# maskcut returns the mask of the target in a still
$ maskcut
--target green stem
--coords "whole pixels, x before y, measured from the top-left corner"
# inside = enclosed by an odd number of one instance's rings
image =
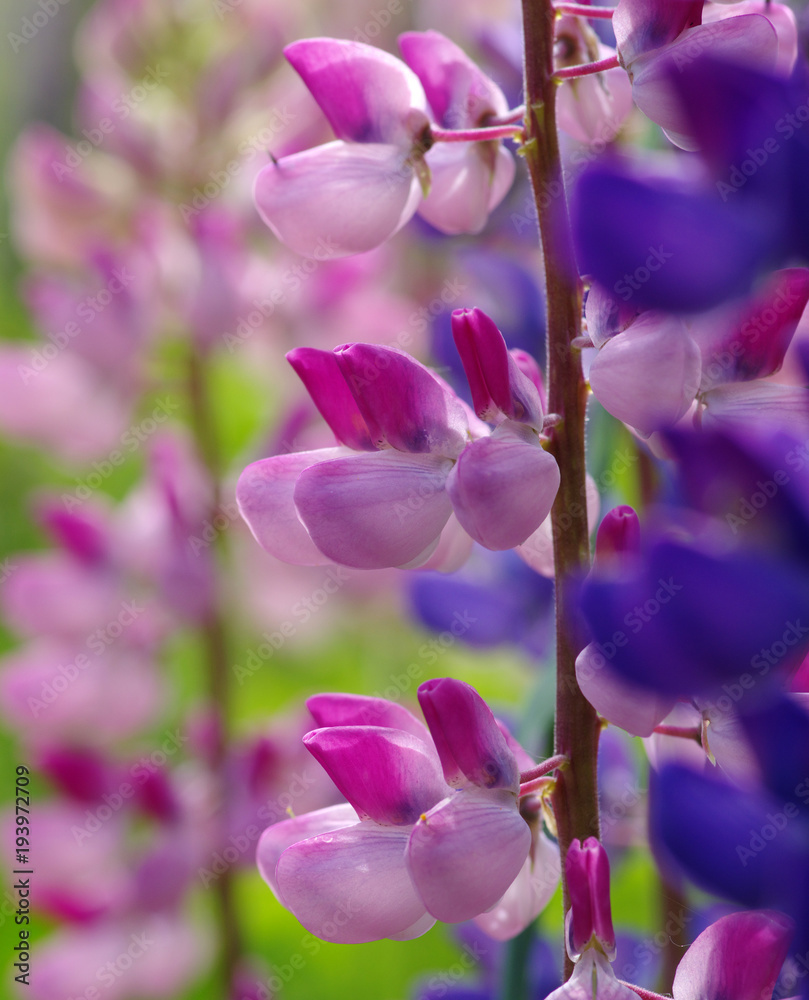
[[[207,615],[201,626],[201,635],[204,649],[211,707],[215,717],[215,742],[212,754],[212,765],[220,802],[225,802],[228,791],[225,770],[229,736],[230,693],[229,689],[227,629],[217,579],[214,583],[214,597]],[[218,514],[221,502],[222,464],[213,408],[208,390],[205,358],[190,344],[188,363],[188,392],[191,411],[191,422],[198,453],[207,470],[211,486],[211,521]],[[225,986],[224,997],[230,994],[243,952],[234,892],[233,868],[228,867],[214,883],[221,927],[222,957],[222,972]],[[221,534],[217,540],[220,550],[224,542]],[[224,834],[225,821],[222,813],[222,829]]]
[[[552,431],[552,449],[560,468],[561,484],[552,512],[556,585],[557,675],[555,754],[565,754],[571,762],[559,775],[553,800],[563,862],[572,839],[599,835],[599,821],[596,768],[600,727],[596,713],[580,692],[575,675],[575,658],[585,643],[574,627],[575,611],[571,603],[569,581],[571,575],[585,573],[589,564],[589,538],[586,508],[584,431],[588,390],[581,371],[580,350],[571,345],[581,335],[582,289],[576,266],[559,150],[555,111],[556,92],[553,59],[555,13],[550,0],[523,0],[525,47],[526,140],[524,149],[536,203],[544,259],[547,312],[549,411],[562,417]],[[569,909],[568,892],[563,878],[564,908]],[[566,977],[572,972],[572,964],[566,956]]]

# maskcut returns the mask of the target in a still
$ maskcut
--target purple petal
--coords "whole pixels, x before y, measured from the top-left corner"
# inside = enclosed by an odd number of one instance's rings
[[[476,917],[474,923],[490,937],[498,941],[508,941],[526,928],[542,911],[551,899],[559,883],[561,872],[559,847],[541,832],[517,877],[494,908]]]
[[[694,61],[694,53],[709,50],[712,57],[763,72],[773,70],[778,54],[778,40],[774,28],[765,17],[758,15],[746,15],[695,27],[686,32],[659,54],[655,53],[639,58],[632,67],[634,100],[638,107],[653,121],[660,125],[676,145],[691,151],[699,147],[691,131],[691,113],[682,105],[679,94],[671,87],[672,67],[680,72]]]
[[[433,749],[421,739],[401,730],[370,726],[339,726],[315,730],[304,737],[304,744],[329,775],[363,820],[369,818],[382,825],[411,825],[420,814],[429,809],[447,793]]]
[[[286,357],[305,387],[323,417],[340,442],[354,450],[363,451],[375,451],[367,426],[347,385],[333,352],[314,348],[298,347],[287,353]]]
[[[336,349],[336,358],[341,371],[369,428],[375,444],[414,454],[431,453],[455,458],[465,445],[468,425],[460,400],[425,367],[404,352],[397,349],[372,344],[354,343]]]
[[[601,945],[614,955],[615,941],[610,905],[610,875],[608,858],[605,850],[596,838],[590,837],[582,843],[577,839],[572,840],[565,858],[565,870],[570,900],[569,948],[574,956],[587,947],[594,934]]]
[[[640,552],[640,524],[638,515],[630,505],[619,505],[606,513],[599,526],[597,533],[594,563],[602,567],[611,563],[617,563]]]
[[[408,842],[408,828],[386,828],[367,821],[350,828],[330,833],[293,845],[282,854],[277,866],[277,878],[284,902],[309,931],[322,939],[342,943],[364,943],[407,932],[424,917],[425,907],[415,890],[405,864],[405,852]]]
[[[460,790],[439,804],[417,823],[412,832],[407,850],[407,865],[414,883],[428,911],[438,919],[448,923],[474,918],[496,904],[516,878],[523,866],[531,845],[530,829],[518,812],[514,795],[509,791],[483,792],[475,790]]]
[[[613,26],[617,46],[623,66],[629,67],[639,55],[670,43],[685,29],[700,24],[703,5],[702,0],[620,0],[613,18]]]
[[[705,408],[700,414],[701,426],[704,430],[737,430],[744,432],[752,428],[766,428],[804,434],[809,433],[809,395],[805,386],[793,386],[770,382],[746,383],[720,385],[705,393],[703,397]]]
[[[769,20],[775,30],[778,40],[778,52],[775,70],[778,74],[786,77],[791,74],[798,56],[798,35],[795,15],[791,9],[783,4],[760,0],[742,0],[731,5],[723,4],[708,4],[703,10],[704,23],[710,23],[725,18],[751,14],[761,14]]]
[[[418,699],[437,750],[447,783],[453,786],[465,785],[467,781],[486,789],[503,788],[517,792],[519,781],[519,771],[515,757],[489,708],[473,687],[450,677],[427,681],[418,688]]]
[[[792,937],[793,923],[783,915],[772,911],[752,911],[731,914],[718,920],[701,933],[687,951],[678,965],[672,989],[674,1000],[691,1000],[695,997],[728,998],[735,1000],[759,1000],[772,995]]]
[[[542,427],[542,404],[539,392],[533,381],[520,370],[518,362],[509,352],[504,338],[494,323],[481,309],[454,310],[451,317],[452,332],[472,393],[473,404],[477,415],[492,421],[502,412],[510,419],[530,424],[538,430]]]
[[[356,725],[363,726],[378,726],[386,728],[402,730],[429,743],[430,739],[426,726],[401,705],[382,698],[351,694],[336,693],[336,694],[325,693],[312,696],[306,702],[308,708],[319,727]]]
[[[589,379],[594,395],[609,413],[646,435],[656,430],[674,425],[687,411],[695,399],[699,385],[701,366],[699,349],[686,332],[681,320],[654,313],[645,313],[625,331],[610,339],[601,350],[590,367]]]
[[[259,872],[276,897],[283,905],[287,905],[279,890],[276,875],[278,860],[287,848],[299,842],[327,833],[359,825],[359,820],[355,811],[347,802],[318,810],[275,823],[266,829],[260,838],[257,846],[256,857]]]
[[[438,124],[455,129],[469,128],[484,124],[486,117],[504,115],[508,110],[508,104],[502,92],[457,45],[438,32],[430,30],[423,32],[405,32],[398,37],[399,46],[405,60],[421,81]]]
[[[299,254],[322,261],[365,252],[378,247],[397,232],[413,215],[421,198],[419,182],[404,156],[395,146],[376,144],[359,145],[336,141],[285,157],[264,167],[255,179],[254,196],[259,215],[281,242]]]
[[[446,478],[451,465],[448,460],[430,455],[405,455],[397,452],[385,451],[326,462],[311,466],[301,473],[294,491],[295,505],[317,548],[335,562],[359,568],[403,567],[428,559],[452,511],[451,503],[445,491]]]
[[[251,464],[242,473],[236,486],[236,498],[241,514],[259,544],[267,551],[282,561],[298,565],[324,565],[330,561],[313,543],[296,510],[293,498],[296,482],[304,470],[320,462],[329,461],[347,453],[344,449],[334,448],[274,456]]]
[[[447,480],[447,491],[459,522],[475,541],[492,550],[502,550],[512,548],[525,542],[548,516],[559,487],[560,475],[555,459],[541,447],[535,433],[517,424],[508,422],[501,425],[492,436],[474,441],[465,448]]]
[[[426,97],[417,76],[401,60],[378,48],[358,42],[327,38],[312,38],[295,42],[285,48],[285,56],[299,74],[328,119],[338,138],[357,143],[382,143],[398,145],[409,152],[414,138],[428,125]]]
[[[627,682],[615,671],[610,669],[609,660],[613,654],[614,644],[589,643],[579,654],[575,664],[577,681],[584,696],[601,716],[634,736],[648,737],[670,712],[677,700],[673,697],[667,697],[633,685]]]

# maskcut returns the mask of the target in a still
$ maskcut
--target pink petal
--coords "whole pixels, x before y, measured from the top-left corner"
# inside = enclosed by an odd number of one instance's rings
[[[628,683],[609,666],[609,659],[597,643],[589,643],[576,658],[576,677],[583,694],[590,703],[604,718],[633,735],[644,737],[650,736],[656,726],[660,724],[674,706],[676,699],[665,698],[636,687]],[[606,653],[615,653],[608,649]]]
[[[590,367],[589,381],[596,398],[612,415],[647,435],[658,429],[674,425],[688,409],[696,396],[700,377],[700,353],[680,320],[655,313],[644,313],[626,330],[610,339],[600,351]]]
[[[261,218],[283,243],[299,254],[321,260],[329,260],[374,249],[395,234],[412,217],[421,198],[419,182],[405,156],[395,146],[376,144],[351,144],[335,141],[281,159],[264,167],[255,179],[254,198]]]
[[[300,379],[321,414],[339,441],[354,450],[375,450],[367,426],[345,381],[333,352],[306,347],[298,347],[287,353],[286,357]]]
[[[294,494],[296,507],[316,547],[334,561],[359,568],[401,567],[427,557],[435,546],[453,508],[444,489],[451,462],[433,455],[406,455],[398,452],[384,451],[321,463],[305,469],[299,477]]]
[[[600,348],[614,335],[624,331],[637,317],[640,310],[629,301],[623,302],[599,285],[594,283],[588,292],[585,307],[585,315],[588,333],[595,347]]]
[[[618,981],[607,958],[593,947],[585,950],[581,958],[576,964],[571,978],[559,988],[550,993],[545,1000],[637,1000],[638,994]]]
[[[731,780],[742,787],[750,787],[751,783],[761,782],[764,776],[737,714],[723,705],[724,711],[712,703],[695,699],[697,707],[707,718],[709,723],[704,736],[705,750],[711,754],[716,763]]]
[[[503,336],[492,320],[480,308],[454,310],[451,317],[452,333],[471,389],[474,408],[478,415],[489,420],[498,419],[501,413],[513,420],[527,423],[539,431],[542,426],[542,402],[536,385],[529,376],[522,372],[516,359],[510,354]]]
[[[780,370],[786,353],[809,299],[809,269],[793,268],[773,273],[762,289],[738,306],[713,311],[694,321],[690,333],[702,351],[702,377],[700,387],[703,391],[724,383],[748,381],[769,376]]]
[[[597,531],[594,566],[601,569],[620,565],[628,559],[640,553],[640,524],[638,515],[630,505],[620,505],[607,512],[601,522]]]
[[[734,16],[753,14],[763,15],[771,22],[778,39],[778,52],[775,70],[780,75],[787,76],[791,74],[798,56],[798,39],[797,26],[794,12],[784,4],[764,2],[760,0],[743,0],[732,4],[723,4],[715,3],[707,4],[703,10],[703,23],[708,23]]]
[[[423,32],[405,32],[398,37],[399,46],[405,60],[421,81],[437,122],[445,127],[460,129],[474,127],[484,123],[486,117],[504,115],[508,110],[508,103],[500,88],[482,72],[466,53],[441,33],[430,30]]]
[[[430,192],[418,209],[418,214],[443,233],[450,235],[480,233],[485,227],[489,213],[503,198],[513,182],[515,167],[512,154],[499,143],[483,143],[437,142],[427,154],[425,161],[431,172]]]
[[[259,544],[278,559],[297,565],[323,565],[331,561],[313,543],[296,510],[293,498],[296,482],[303,471],[320,462],[327,462],[348,453],[346,449],[334,448],[274,456],[251,464],[242,473],[236,486],[236,499],[241,514]]]
[[[433,748],[420,738],[398,729],[351,725],[314,730],[304,737],[304,744],[325,770],[362,819],[369,818],[382,825],[404,825],[413,823],[420,814],[429,809],[447,793]]]
[[[758,15],[745,15],[691,28],[660,52],[653,52],[638,59],[631,68],[635,103],[650,119],[660,125],[674,143],[682,148],[693,150],[698,147],[688,134],[688,118],[670,84],[669,77],[671,66],[681,68],[693,61],[694,52],[710,51],[711,56],[764,72],[772,71],[777,60],[778,40],[774,28],[765,17]]]
[[[437,750],[447,783],[453,786],[460,786],[470,782],[483,788],[507,788],[516,793],[519,783],[519,771],[515,757],[489,708],[474,688],[463,682],[450,678],[442,678],[424,682],[418,689],[418,699]]]
[[[447,480],[447,490],[458,520],[475,541],[492,550],[504,550],[524,543],[548,515],[559,487],[560,475],[555,459],[541,447],[535,434],[518,424],[506,421],[489,437],[474,441],[465,448]]]
[[[431,570],[444,573],[453,573],[466,563],[471,554],[473,546],[473,540],[463,529],[453,513],[442,531],[437,547],[425,562],[417,566],[411,567],[423,570]]]
[[[522,869],[531,845],[530,828],[519,814],[513,793],[503,790],[485,792],[463,789],[440,803],[413,827],[407,850],[407,865],[414,883],[428,911],[440,921],[455,922],[470,919],[486,911],[499,901]]]
[[[312,38],[294,42],[284,49],[285,56],[299,74],[328,119],[338,138],[357,143],[381,143],[397,145],[409,153],[414,137],[428,125],[426,97],[417,76],[400,60],[379,48],[358,42],[328,38]]]
[[[552,897],[559,883],[561,872],[559,849],[544,833],[540,833],[534,846],[517,877],[494,908],[476,917],[474,921],[481,930],[494,940],[505,941],[514,937],[527,927],[540,914]]]
[[[318,810],[275,823],[266,829],[259,839],[256,852],[256,859],[259,872],[276,897],[283,905],[287,905],[279,890],[276,875],[276,870],[279,859],[286,849],[295,844],[323,834],[359,825],[359,820],[355,811],[349,804],[344,803]]]
[[[336,693],[336,694],[325,693],[312,696],[305,703],[319,727],[356,725],[363,726],[376,726],[402,730],[429,743],[430,739],[426,726],[401,705],[386,699],[353,694]]]
[[[702,0],[628,0],[620,0],[612,20],[617,46],[623,66],[630,68],[638,56],[672,42],[686,29],[700,24],[703,5]]]
[[[568,928],[568,949],[573,957],[587,947],[593,934],[612,960],[615,952],[615,935],[613,929],[610,902],[610,873],[608,857],[604,848],[595,837],[589,837],[582,843],[575,837],[569,846],[565,860],[565,871],[570,901],[570,918]]]
[[[757,1000],[771,996],[789,947],[794,924],[784,915],[771,911],[750,911],[731,914],[719,919],[700,934],[684,955],[677,968],[672,989],[674,1000],[691,1000],[695,997],[731,997],[735,1000]]]
[[[404,352],[397,349],[373,344],[353,343],[336,349],[336,359],[345,380],[368,426],[375,444],[414,454],[430,453],[454,458],[462,451],[467,439],[467,419],[459,399],[424,366]]]
[[[285,904],[309,931],[322,939],[342,943],[364,943],[411,931],[414,924],[424,919],[425,907],[415,890],[405,864],[409,827],[383,827],[367,821],[353,827],[326,834],[295,844],[283,853],[277,865],[277,880]]]
[[[602,73],[565,81],[560,88],[557,99],[557,115],[559,127],[578,141],[589,145],[609,143],[616,135],[633,109],[632,87],[626,72],[621,66]],[[599,60],[614,55],[614,51],[605,45],[599,45]]]
[[[534,533],[522,544],[516,547],[516,551],[529,566],[541,575],[553,578],[555,574],[555,567],[553,551],[553,530],[550,516],[548,516]],[[597,521],[600,508],[600,496],[598,488],[591,476],[586,476],[586,499],[588,526],[590,532]],[[578,512],[573,512],[576,516],[580,516]]]

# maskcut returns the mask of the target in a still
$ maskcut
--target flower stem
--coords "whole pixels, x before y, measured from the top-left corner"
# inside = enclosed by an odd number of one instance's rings
[[[654,733],[668,736],[694,740],[701,744],[702,735],[702,731],[700,727],[683,727],[668,725],[659,725],[654,728]]]
[[[520,778],[520,784],[525,783],[548,774],[553,770],[561,768],[567,763],[567,757],[563,755],[556,755],[547,759],[543,762],[535,767],[521,773]]]
[[[490,127],[483,127],[461,130],[445,129],[431,124],[430,133],[433,139],[438,142],[460,142],[497,140],[515,138],[522,133],[522,127],[514,124],[503,124]]]
[[[551,449],[560,467],[561,485],[551,514],[556,574],[557,692],[554,754],[565,754],[571,763],[559,772],[553,802],[563,862],[572,839],[599,835],[596,765],[600,727],[597,715],[580,691],[575,674],[575,660],[585,641],[577,632],[569,578],[586,572],[589,565],[589,539],[586,507],[584,429],[588,390],[581,371],[580,351],[571,345],[581,335],[582,287],[577,271],[565,193],[555,115],[556,83],[553,61],[555,12],[551,0],[522,0],[525,42],[526,139],[524,149],[537,208],[544,261],[548,340],[549,410],[563,418],[553,430]],[[563,879],[564,909],[569,909],[569,896]],[[566,977],[572,972],[572,964],[566,956]]]
[[[592,63],[581,64],[558,69],[555,72],[556,78],[560,80],[571,79],[577,78],[602,72],[619,66],[617,54]]]
[[[215,742],[212,750],[211,763],[217,788],[217,800],[222,803],[220,817],[223,840],[225,827],[225,803],[228,791],[225,770],[229,730],[229,697],[227,639],[224,610],[217,590],[208,612],[200,627],[206,662],[209,696],[215,720]],[[208,391],[205,359],[192,342],[189,347],[188,374],[188,391],[191,413],[191,422],[197,451],[207,471],[211,487],[211,503],[210,520],[215,517],[220,507],[222,467],[213,409]],[[230,993],[242,957],[242,945],[234,895],[233,870],[229,866],[213,884],[218,906],[222,949],[222,969],[226,996]]]
[[[579,16],[591,19],[612,19],[614,12],[614,8],[590,6],[586,4],[570,3],[555,3],[554,8],[558,14],[567,15]]]

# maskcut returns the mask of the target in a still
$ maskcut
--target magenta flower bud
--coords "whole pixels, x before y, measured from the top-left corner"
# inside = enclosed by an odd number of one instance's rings
[[[418,688],[418,699],[437,750],[447,783],[455,787],[469,783],[488,789],[505,788],[516,792],[519,784],[519,771],[516,758],[487,705],[476,691],[469,685],[451,678],[426,681]]]
[[[525,375],[509,352],[505,340],[494,322],[479,308],[453,311],[451,319],[453,337],[461,358],[470,387],[475,411],[482,418],[492,421],[500,418],[501,414],[513,420],[531,425],[540,431],[542,424],[542,404],[539,392],[531,378]]]
[[[591,836],[582,843],[576,838],[572,841],[565,860],[565,870],[571,904],[567,934],[568,952],[575,961],[594,939],[610,960],[614,957],[616,944],[612,922],[609,891],[609,863],[606,852],[597,839]]]
[[[640,550],[640,527],[638,515],[630,505],[620,505],[607,512],[599,526],[596,539],[595,560],[596,566],[600,569],[606,564],[620,562],[621,557],[637,554]]]

